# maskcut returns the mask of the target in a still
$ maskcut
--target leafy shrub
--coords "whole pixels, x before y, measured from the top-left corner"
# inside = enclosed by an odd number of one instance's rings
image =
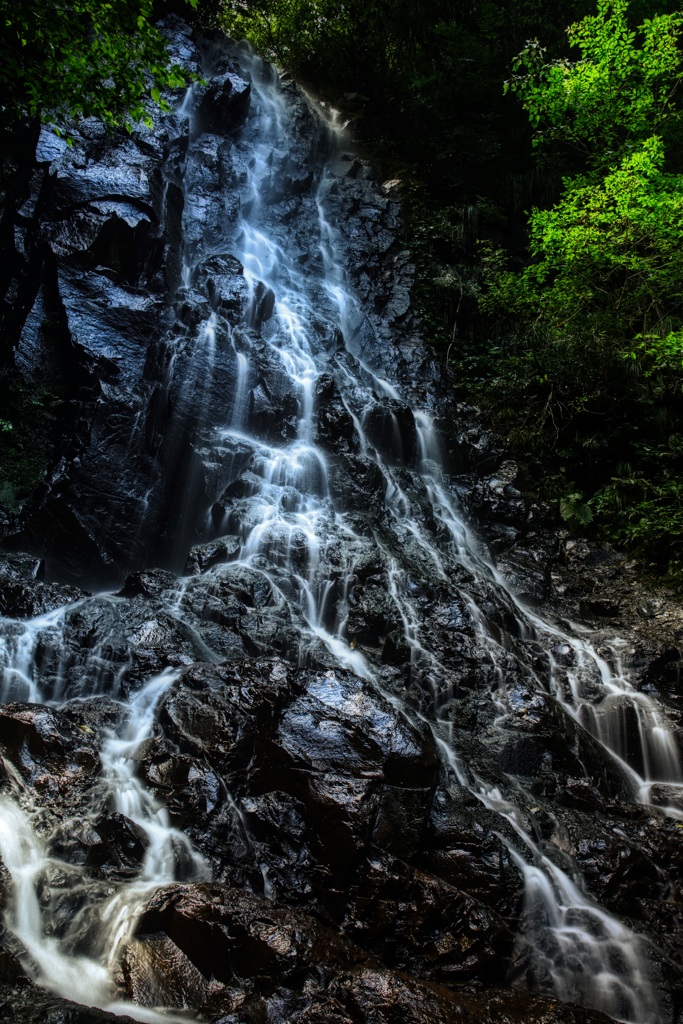
[[[0,0],[0,45],[2,52],[0,71],[3,99],[0,109],[0,125],[10,127],[27,118],[38,115],[57,126],[71,117],[95,117],[112,127],[142,120],[150,121],[144,102],[145,96],[161,103],[161,90],[185,85],[189,77],[178,66],[170,66],[164,38],[152,24],[153,0],[30,0]],[[187,0],[195,7],[197,0]]]

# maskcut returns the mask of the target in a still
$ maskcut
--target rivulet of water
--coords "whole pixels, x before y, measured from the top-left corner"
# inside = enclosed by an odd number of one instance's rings
[[[250,453],[244,497],[217,522],[207,510],[207,530],[240,537],[238,559],[209,571],[217,577],[245,568],[264,575],[301,624],[301,661],[315,641],[342,667],[381,688],[380,669],[371,656],[348,643],[347,620],[355,569],[369,553],[380,558],[389,576],[389,594],[410,651],[411,666],[435,695],[435,714],[428,718],[387,693],[398,711],[430,728],[447,769],[483,804],[511,826],[517,844],[506,841],[526,883],[525,941],[535,949],[536,974],[559,998],[589,1005],[630,1024],[657,1024],[659,1012],[642,940],[590,899],[569,856],[563,868],[551,861],[530,833],[517,788],[490,786],[472,772],[457,749],[452,728],[438,717],[439,696],[447,684],[437,656],[422,639],[420,617],[403,562],[384,537],[363,535],[330,497],[328,458],[317,441],[315,386],[322,373],[333,375],[365,458],[375,463],[385,483],[384,501],[402,550],[430,576],[450,585],[464,567],[476,586],[460,590],[481,644],[495,665],[511,653],[477,602],[477,592],[491,593],[516,625],[513,653],[533,689],[551,693],[569,715],[594,736],[621,771],[633,798],[677,814],[676,794],[683,786],[683,773],[675,739],[652,700],[632,687],[616,640],[607,659],[581,628],[558,624],[520,602],[502,580],[485,549],[466,523],[445,472],[432,411],[413,406],[418,452],[409,468],[424,489],[438,529],[426,530],[401,475],[407,463],[398,404],[414,406],[404,384],[392,379],[385,363],[374,365],[362,340],[368,323],[345,270],[343,228],[328,211],[338,179],[339,138],[327,140],[331,159],[316,167],[313,189],[301,196],[301,208],[317,233],[320,257],[317,269],[302,269],[291,230],[285,231],[263,195],[274,163],[293,143],[291,98],[274,71],[242,48],[238,58],[252,79],[253,105],[248,134],[233,144],[242,171],[240,216],[226,223],[220,251],[234,255],[243,266],[248,300],[245,322],[229,328],[238,385],[222,424],[213,424],[222,442]],[[176,677],[171,671],[151,679],[127,701],[111,677],[101,685],[124,705],[123,725],[107,738],[101,750],[103,788],[150,839],[140,877],[109,892],[92,889],[97,924],[92,959],[71,952],[68,938],[50,938],[35,886],[55,867],[32,828],[33,810],[17,779],[12,792],[0,797],[0,852],[14,884],[14,900],[8,924],[21,946],[27,967],[41,984],[68,997],[127,1012],[143,1020],[162,1019],[153,1011],[114,1002],[116,960],[151,890],[179,878],[206,878],[207,865],[135,776],[131,755],[153,728],[157,704]],[[35,654],[40,637],[49,634],[59,643],[65,609],[27,623],[6,623],[2,652],[4,700],[51,701],[58,704],[87,694],[71,692],[65,679],[49,693],[41,692]],[[269,444],[249,431],[249,396],[257,385],[256,358],[264,344],[297,396],[294,436]],[[210,380],[218,340],[215,310],[199,330],[188,373]],[[622,722],[625,707],[637,718],[642,753],[637,768],[625,756]],[[550,674],[541,678],[526,642],[540,643],[550,654]],[[502,729],[509,712],[502,669],[500,687],[490,695]],[[329,333],[342,332],[344,346],[329,351],[319,342],[321,320]],[[257,337],[254,316],[267,295],[272,311]],[[181,585],[168,612],[182,620],[185,590]],[[339,554],[335,579],[330,577],[327,551],[334,544]],[[379,408],[387,428],[381,439],[371,428]],[[188,253],[182,281],[188,288],[196,267]],[[191,116],[193,93],[188,94],[182,111]],[[563,663],[551,652],[566,647]],[[121,598],[101,596],[90,600],[115,602]]]
[[[209,868],[184,835],[171,826],[167,811],[144,789],[135,775],[136,763],[131,756],[152,731],[155,707],[177,675],[169,670],[149,680],[128,704],[122,728],[106,740],[101,752],[104,785],[95,815],[110,795],[118,809],[143,830],[148,843],[140,876],[130,883],[93,884],[84,871],[50,856],[34,828],[34,820],[44,817],[40,809],[33,805],[17,775],[9,768],[13,783],[10,792],[0,796],[0,856],[12,879],[12,898],[7,923],[19,944],[18,954],[36,981],[49,990],[69,999],[131,1015],[146,1024],[185,1019],[117,999],[115,976],[121,952],[132,935],[137,920],[152,892],[161,884],[175,881],[180,861],[186,878],[207,879]],[[56,883],[57,889],[88,887],[90,899],[84,910],[77,913],[65,933],[49,935],[49,901],[46,909],[46,895]],[[89,956],[76,952],[85,930],[91,937]]]

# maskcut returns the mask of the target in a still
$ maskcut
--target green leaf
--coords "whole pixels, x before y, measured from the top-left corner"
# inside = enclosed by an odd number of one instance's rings
[[[150,0],[117,0],[111,3],[100,0],[62,0],[55,6],[48,0],[22,4],[15,0],[1,0],[4,16],[1,22],[0,41],[4,43],[1,76],[4,83],[0,122],[8,126],[36,112],[46,121],[53,120],[55,114],[61,118],[96,117],[112,127],[125,124],[137,97],[147,92],[152,77],[154,102],[160,103],[163,88],[186,84],[195,77],[177,66],[171,67],[165,39],[150,22],[152,7]]]
[[[564,521],[574,528],[578,525],[583,526],[587,526],[593,519],[593,515],[592,511],[588,505],[582,502],[583,495],[579,492],[575,492],[560,500],[560,513]]]

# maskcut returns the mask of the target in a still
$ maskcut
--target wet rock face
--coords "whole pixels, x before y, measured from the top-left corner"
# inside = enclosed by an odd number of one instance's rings
[[[157,709],[155,734],[132,753],[139,777],[212,866],[214,886],[162,891],[152,899],[122,960],[122,985],[140,1005],[200,1006],[215,1016],[240,1011],[246,1024],[263,1004],[284,1000],[294,1014],[329,1016],[341,1003],[354,1021],[430,1012],[438,1019],[490,1020],[489,995],[479,1001],[451,994],[464,984],[489,989],[505,977],[511,960],[523,974],[525,961],[512,957],[522,897],[521,878],[501,837],[501,818],[483,807],[442,771],[431,728],[399,710],[371,685],[336,668],[298,669],[280,658],[238,659],[232,664],[195,664],[191,644],[181,631],[148,648],[143,670],[134,662],[121,677],[124,690],[173,661],[181,673]],[[472,731],[460,703],[458,747],[482,773],[517,776],[538,803],[529,813],[530,826],[559,857],[575,856],[593,893],[610,909],[658,930],[670,956],[678,956],[674,907],[661,914],[683,855],[679,831],[609,797],[610,778],[587,782],[574,746],[577,736],[560,732],[550,710],[534,709],[535,725],[507,741],[496,762],[465,734]],[[118,724],[125,709],[105,695],[65,706],[64,712],[29,704],[6,705],[0,720],[0,744],[5,762],[30,789],[42,810],[41,829],[52,854],[68,866],[52,900],[92,896],[92,885],[134,877],[145,854],[147,838],[135,823],[108,808],[99,780],[102,739]],[[155,602],[173,578],[159,571],[138,574],[128,582],[130,609],[151,633]],[[496,998],[519,1001],[520,1019],[597,1021],[600,1016],[562,1006],[549,1018],[546,1004],[510,994]],[[81,665],[92,657],[82,640],[103,624],[95,601],[80,606],[80,633],[73,638]],[[112,649],[102,633],[94,649]],[[549,750],[554,770],[545,771]]]
[[[270,889],[286,892],[290,899],[326,906],[366,871],[368,852],[375,842],[398,856],[412,855],[419,844],[435,778],[436,760],[432,744],[407,724],[397,721],[388,704],[353,678],[331,672],[296,676],[278,662],[252,692],[236,686],[229,676],[243,677],[243,671],[191,670],[183,677],[183,688],[167,700],[160,714],[168,747],[159,746],[147,768],[148,777],[161,781],[159,773],[169,769],[166,752],[176,748],[197,761],[185,761],[182,776],[175,783],[169,774],[169,805],[191,831],[196,801],[211,803],[211,827],[195,838],[215,864],[215,877],[231,877],[223,854],[221,833],[231,806],[222,797],[209,795],[211,785],[219,795],[224,786],[243,809],[238,866],[257,878],[266,869]],[[192,794],[183,788],[192,764],[196,764]]]
[[[557,1016],[546,1016],[549,1008],[540,1001],[506,993],[483,999],[455,995],[444,987],[419,982],[405,974],[387,971],[347,940],[309,916],[237,890],[213,885],[162,889],[150,901],[138,925],[138,949],[148,956],[163,947],[167,958],[159,963],[159,984],[184,957],[184,969],[179,972],[189,986],[203,983],[205,995],[204,1013],[229,1012],[242,1022],[256,1020],[261,1013],[286,1012],[289,1019],[299,1021],[380,1021],[385,1022],[462,1021],[482,1022],[502,1019],[496,1013],[511,1011],[506,1020],[545,1020],[598,1022],[609,1018],[565,1006]],[[171,1005],[183,1006],[181,993]],[[178,992],[178,974],[174,972],[175,986]]]
[[[226,135],[243,124],[248,114],[251,98],[251,87],[232,71],[226,71],[214,76],[201,97],[197,112],[198,128],[205,132],[220,135]]]
[[[214,402],[223,404],[235,385],[231,353],[225,350],[226,314],[233,317],[245,299],[241,267],[231,257],[221,266],[207,265],[192,288],[180,289],[183,260],[195,232],[210,249],[212,224],[222,218],[224,202],[217,189],[236,176],[230,153],[231,139],[249,117],[250,87],[224,59],[199,98],[198,138],[190,139],[189,120],[181,113],[166,116],[151,108],[155,127],[111,136],[90,120],[70,129],[75,144],[69,149],[48,129],[42,130],[31,166],[30,200],[16,212],[18,252],[3,252],[3,261],[15,276],[9,283],[8,299],[20,292],[26,299],[7,313],[8,357],[19,375],[30,381],[43,370],[46,323],[60,323],[63,378],[77,385],[70,405],[58,410],[70,439],[67,450],[57,452],[48,480],[18,520],[6,527],[19,545],[48,553],[47,577],[98,587],[119,584],[140,550],[138,529],[145,519],[152,532],[178,528],[164,519],[169,489],[187,486],[186,469],[199,414],[190,386],[181,396],[169,367],[175,363],[183,381],[192,383],[194,350],[204,343],[196,328],[215,304],[219,318]],[[200,57],[186,27],[169,18],[178,56],[198,71]],[[164,481],[156,467],[165,464]]]
[[[67,585],[49,584],[44,583],[45,571],[45,560],[26,555],[18,554],[13,556],[6,556],[0,564],[0,613],[3,617],[21,619],[37,617],[61,607],[66,603],[80,598],[83,594],[78,589]]]
[[[68,383],[69,400],[57,409],[62,434],[44,485],[3,530],[12,547],[45,556],[46,577],[93,590],[119,587],[130,570],[153,563],[181,572],[189,546],[211,538],[212,526],[226,519],[225,487],[241,488],[238,463],[226,464],[225,439],[214,432],[225,425],[226,407],[245,414],[248,431],[265,442],[279,444],[295,437],[301,408],[286,373],[267,345],[275,295],[259,281],[251,287],[236,256],[240,214],[247,215],[256,200],[247,181],[259,110],[251,104],[251,88],[218,35],[195,39],[177,18],[165,21],[174,57],[208,80],[169,116],[150,109],[155,126],[109,137],[94,121],[73,126],[71,149],[45,128],[27,160],[31,169],[26,201],[14,216],[18,251],[5,251],[3,261],[14,276],[8,282],[5,334],[12,371],[30,383],[59,349],[59,377]],[[350,350],[375,362],[398,329],[404,333],[398,369],[408,381],[435,376],[407,315],[412,268],[406,253],[388,255],[401,219],[395,183],[379,186],[366,163],[342,155],[330,169],[332,177],[321,186],[321,170],[333,147],[332,137],[291,84],[282,91],[296,117],[286,147],[272,154],[258,196],[303,273],[320,271],[319,202],[340,230],[340,253],[369,312],[348,325]],[[360,506],[362,492],[382,491],[384,481],[361,451],[351,449],[353,425],[346,411],[342,430],[339,394],[319,417],[320,443],[337,457],[330,493]],[[408,464],[416,459],[416,434],[405,406],[388,416],[378,407],[368,412],[369,429],[379,446],[389,449],[397,436]],[[320,351],[338,352],[345,344],[330,318],[331,299],[322,292],[316,296]],[[249,380],[240,379],[240,355],[251,351]],[[214,505],[213,524],[206,522],[205,509]],[[59,324],[59,346],[49,340]],[[210,349],[210,380],[205,367]]]
[[[186,668],[159,708],[157,734],[132,753],[140,775],[211,863],[223,885],[175,887],[154,894],[124,955],[120,973],[124,992],[141,1006],[192,1007],[217,1020],[236,1012],[246,1024],[265,1006],[288,1006],[293,1019],[338,1020],[372,1020],[488,1020],[487,1000],[457,999],[451,991],[415,981],[415,976],[451,985],[471,981],[496,983],[511,949],[511,933],[498,912],[458,886],[468,854],[459,850],[457,876],[451,884],[414,865],[427,856],[437,830],[463,845],[469,826],[449,811],[431,734],[408,723],[377,691],[345,672],[297,670],[279,660],[261,660],[234,666],[197,664]],[[99,781],[99,749],[124,712],[122,706],[105,697],[67,705],[63,712],[32,704],[5,705],[0,720],[0,747],[7,766],[6,787],[18,775],[40,807],[40,829],[50,853],[62,863],[60,878],[51,878],[52,903],[64,905],[65,922],[77,935],[92,887],[134,876],[145,854],[146,836],[135,823],[110,809]],[[33,1021],[30,1006],[14,995],[9,1002],[16,1020]],[[495,893],[481,889],[489,904],[516,901],[497,884]],[[597,1021],[600,1016],[566,1010],[557,1020]],[[106,1019],[62,1006],[74,1021]],[[505,847],[489,832],[488,843],[504,859]],[[473,830],[469,832],[476,862],[481,858]],[[266,884],[270,899],[253,895]]]

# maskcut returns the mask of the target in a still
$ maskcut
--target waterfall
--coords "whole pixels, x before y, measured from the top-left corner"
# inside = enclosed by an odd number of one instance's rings
[[[276,613],[297,633],[298,647],[286,653],[303,667],[312,659],[348,671],[377,690],[405,720],[431,735],[445,771],[480,804],[501,819],[500,837],[525,881],[525,904],[518,940],[540,991],[596,1009],[629,1024],[658,1024],[662,1017],[648,961],[647,941],[591,899],[571,854],[557,854],[534,831],[528,796],[510,774],[492,784],[458,747],[457,730],[446,712],[455,690],[437,650],[425,638],[417,576],[460,597],[477,645],[492,666],[495,685],[482,697],[496,712],[489,742],[501,743],[511,720],[510,665],[525,678],[528,694],[550,695],[567,719],[592,737],[631,798],[652,812],[683,820],[683,769],[672,729],[653,699],[634,688],[617,639],[594,647],[590,631],[532,606],[509,589],[474,527],[467,521],[449,476],[434,401],[420,405],[410,381],[391,374],[395,355],[368,344],[368,317],[347,270],[353,243],[335,217],[335,196],[350,167],[342,134],[319,125],[324,144],[288,215],[294,225],[283,229],[283,205],[272,201],[274,162],[284,168],[300,112],[275,72],[242,47],[237,53],[243,75],[251,79],[253,109],[245,132],[230,143],[240,210],[212,236],[186,245],[181,278],[181,296],[212,280],[211,302],[193,340],[181,332],[175,338],[167,381],[176,380],[176,409],[193,416],[223,461],[226,477],[241,484],[203,510],[206,537],[233,539],[233,556],[170,585],[163,599],[168,621],[179,625],[197,660],[219,663],[225,658],[198,629],[190,611],[198,586],[210,589],[243,578],[268,587]],[[77,950],[82,920],[58,935],[37,890],[58,864],[35,829],[39,813],[16,771],[0,801],[0,853],[12,880],[13,900],[6,920],[26,969],[40,985],[58,994],[148,1021],[187,1019],[161,1007],[147,1007],[119,999],[116,980],[120,956],[151,893],[162,884],[209,879],[210,865],[137,776],[136,751],[154,735],[159,704],[180,679],[180,668],[169,668],[136,687],[125,684],[126,661],[116,676],[106,644],[88,651],[83,673],[70,675],[67,648],[70,617],[85,609],[114,619],[128,597],[103,593],[32,620],[6,622],[2,640],[2,699],[63,706],[99,693],[115,700],[119,716],[102,740],[100,781],[91,817],[111,803],[146,835],[146,854],[139,874],[111,885],[88,877],[87,868],[68,866],[76,885],[90,885],[88,956]],[[352,441],[378,484],[390,528],[367,531],[333,491],[331,455],[318,441],[322,376],[331,377],[354,433]],[[357,642],[349,625],[359,573],[367,562],[382,564],[389,580],[386,595],[411,674],[429,699],[418,705],[383,670],[380,652]],[[229,320],[218,302],[221,259],[239,260],[244,286],[244,316]],[[273,405],[283,381],[297,398],[278,437],[256,427],[259,400]],[[210,394],[220,353],[230,360],[236,383],[218,421]],[[624,715],[635,715],[640,745],[635,764],[622,727]],[[44,671],[46,639],[61,652],[61,667],[48,681]],[[296,231],[315,232],[318,260],[303,259]],[[189,147],[184,188],[200,168],[200,154]],[[192,119],[198,94],[189,89],[178,115]],[[132,528],[145,537],[149,501]],[[505,614],[503,633],[487,608],[492,603]],[[184,218],[200,217],[188,191]],[[278,367],[278,381],[267,380],[262,367]],[[192,504],[188,493],[177,493],[177,504]],[[537,649],[546,651],[547,661],[539,666]],[[264,865],[264,895],[270,892]]]

